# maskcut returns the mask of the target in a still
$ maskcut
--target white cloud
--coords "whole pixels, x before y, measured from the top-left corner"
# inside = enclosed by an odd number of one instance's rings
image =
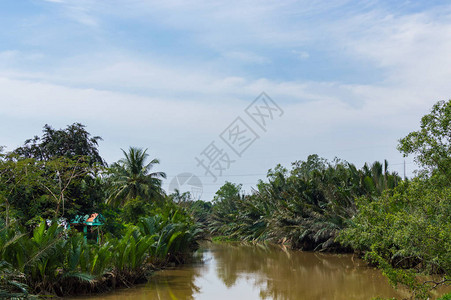
[[[341,41],[349,52],[363,59],[375,62],[377,67],[387,70],[389,76],[385,79],[392,84],[417,85],[432,85],[436,87],[443,86],[451,74],[451,68],[445,66],[451,66],[451,58],[448,54],[451,50],[451,17],[440,17],[436,11],[428,11],[411,15],[397,16],[376,13],[368,15],[355,17],[346,24],[354,29],[345,30],[349,35],[341,35]],[[358,28],[358,24],[366,24],[365,28]],[[344,29],[339,26],[339,30]]]
[[[382,9],[360,12],[329,20],[321,19],[321,14],[332,8],[338,9],[343,2],[337,1],[329,4],[307,1],[303,4],[245,1],[235,5],[231,2],[181,1],[113,1],[106,4],[95,1],[68,1],[61,2],[65,15],[91,28],[105,26],[105,18],[138,19],[144,26],[166,28],[188,36],[198,50],[213,49],[218,56],[190,61],[189,57],[165,55],[152,48],[145,49],[149,55],[139,55],[140,51],[119,43],[105,43],[105,48],[80,49],[79,54],[50,60],[48,52],[12,49],[0,52],[0,133],[6,136],[11,125],[20,123],[23,128],[21,133],[6,139],[17,144],[36,133],[36,123],[49,123],[59,128],[76,121],[88,124],[95,134],[104,135],[108,159],[115,160],[120,153],[119,148],[131,145],[152,146],[167,163],[165,172],[182,172],[180,159],[190,161],[236,117],[257,96],[264,90],[287,112],[256,145],[252,152],[256,157],[272,155],[266,164],[259,161],[244,161],[235,168],[235,173],[275,166],[282,156],[290,160],[301,159],[313,152],[328,155],[347,155],[346,149],[353,149],[350,159],[360,162],[375,159],[400,160],[395,148],[397,138],[418,127],[420,118],[437,100],[451,97],[451,56],[451,19],[431,9],[415,14],[392,14]],[[322,57],[314,51],[334,51],[351,64],[367,65],[367,72],[381,72],[381,80],[364,83],[343,83],[338,72],[335,80],[330,81],[278,76],[279,60],[287,59],[279,55],[296,56],[306,64]],[[255,66],[262,67],[273,66],[274,77],[264,76],[253,70]],[[103,28],[92,35],[101,40],[105,38]],[[40,61],[39,67],[33,70],[31,61]],[[233,63],[248,72],[233,67]]]

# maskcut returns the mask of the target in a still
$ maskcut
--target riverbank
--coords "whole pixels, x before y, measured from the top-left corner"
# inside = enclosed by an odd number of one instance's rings
[[[197,230],[195,225],[184,220],[176,210],[166,216],[157,215],[140,219],[136,225],[127,224],[119,238],[109,235],[104,236],[99,245],[94,241],[87,240],[82,233],[74,231],[67,231],[54,222],[49,226],[44,220],[29,234],[24,227],[4,227],[0,232],[0,251],[1,282],[0,298],[25,298],[31,295],[46,296],[64,296],[107,292],[120,287],[130,287],[138,283],[147,282],[154,271],[167,266],[185,263],[197,246]]]
[[[370,299],[374,297],[390,298],[395,297],[399,299],[406,298],[409,291],[393,289],[380,271],[367,265],[364,261],[351,254],[327,254],[311,252],[295,251],[277,246],[256,245],[236,243],[208,243],[201,246],[198,253],[202,259],[203,263],[193,263],[174,268],[169,268],[155,273],[147,284],[138,285],[130,289],[116,291],[112,293],[90,297],[78,297],[74,300],[125,300],[148,299],[194,299],[198,300],[209,299],[249,299],[335,299],[339,300],[360,299]]]

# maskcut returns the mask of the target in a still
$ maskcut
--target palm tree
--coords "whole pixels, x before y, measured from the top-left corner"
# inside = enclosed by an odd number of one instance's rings
[[[111,175],[109,179],[110,183],[109,197],[107,199],[107,203],[113,205],[124,204],[130,200],[138,197],[148,201],[155,199],[163,195],[163,191],[161,187],[162,182],[162,178],[166,178],[166,174],[163,172],[149,172],[152,170],[153,166],[160,163],[158,159],[154,159],[146,164],[146,161],[149,155],[146,153],[147,149],[143,150],[139,148],[130,147],[128,153],[122,149],[125,157],[112,165],[110,169]]]
[[[384,159],[384,164],[378,161],[376,161],[370,166],[366,163],[362,169],[362,184],[365,190],[370,194],[381,195],[385,189],[391,189],[397,186],[401,180],[397,172],[388,172],[388,161]]]

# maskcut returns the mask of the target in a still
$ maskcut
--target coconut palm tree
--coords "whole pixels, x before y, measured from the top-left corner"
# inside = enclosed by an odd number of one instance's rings
[[[125,157],[113,164],[110,168],[111,175],[109,179],[110,184],[109,195],[107,199],[107,203],[113,205],[122,205],[126,203],[130,200],[139,197],[144,200],[150,201],[161,197],[164,193],[161,187],[162,182],[162,178],[166,178],[166,174],[163,172],[151,172],[155,164],[159,164],[159,159],[152,159],[149,163],[145,163],[148,158],[147,149],[144,150],[139,148],[130,147],[127,153],[122,148]]]

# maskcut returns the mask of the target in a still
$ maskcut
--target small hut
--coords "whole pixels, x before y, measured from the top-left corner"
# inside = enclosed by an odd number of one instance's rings
[[[94,213],[90,215],[76,215],[70,223],[70,225],[78,231],[83,232],[86,239],[96,239],[98,243],[100,239],[100,226],[104,224],[105,220],[101,214],[97,213]]]

